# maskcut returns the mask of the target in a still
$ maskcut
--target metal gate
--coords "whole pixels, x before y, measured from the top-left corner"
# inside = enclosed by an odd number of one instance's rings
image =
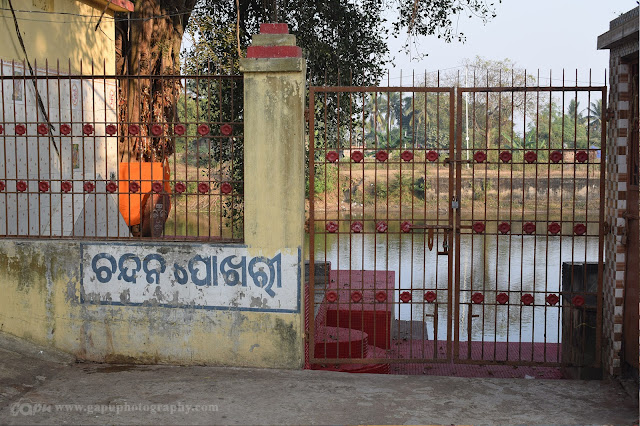
[[[309,255],[311,264],[307,305],[310,361],[312,368],[338,369],[342,371],[385,372],[395,363],[458,363],[596,367],[600,366],[603,249],[604,117],[591,113],[596,104],[605,112],[606,87],[525,87],[518,87],[310,87],[309,140]]]

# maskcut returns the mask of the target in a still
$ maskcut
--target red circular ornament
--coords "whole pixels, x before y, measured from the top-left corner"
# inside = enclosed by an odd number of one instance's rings
[[[428,151],[426,156],[427,160],[431,162],[435,162],[438,159],[439,155],[436,151],[431,150],[429,151]]]
[[[524,156],[525,161],[529,163],[534,163],[537,159],[537,154],[533,151],[528,151]]]
[[[5,182],[4,181],[0,181],[0,192],[5,190],[6,186]]]
[[[210,128],[209,126],[205,124],[202,124],[197,127],[197,131],[199,135],[204,136],[210,133]]]
[[[131,124],[130,126],[129,124],[128,130],[129,134],[135,136],[139,134],[140,133],[140,129],[139,125],[135,124]]]
[[[382,221],[381,221],[376,224],[376,231],[380,233],[383,233],[387,231],[388,229],[388,227],[386,223]]]
[[[83,186],[84,191],[87,192],[93,192],[94,188],[95,190],[95,186],[93,183],[89,182],[85,182]]]
[[[402,222],[400,226],[401,230],[403,233],[407,233],[411,231],[412,227],[412,226],[411,222],[405,221],[403,222]]]
[[[563,158],[563,154],[559,151],[555,150],[557,151],[553,151],[550,155],[550,160],[554,163],[559,163]]]
[[[4,128],[1,124],[0,126],[0,133],[1,135],[4,131]]]
[[[184,135],[186,131],[186,127],[182,124],[177,124],[175,125],[174,126],[174,133],[179,136],[180,136]]]
[[[506,163],[510,162],[512,158],[512,154],[508,151],[503,151],[499,154],[499,158],[502,162]]]
[[[179,194],[185,192],[186,190],[186,186],[185,184],[181,182],[177,182],[174,186],[174,191]]]
[[[433,303],[436,299],[436,293],[433,291],[427,291],[424,296],[424,300],[429,303]]]
[[[522,295],[521,300],[521,302],[525,305],[531,305],[534,301],[534,297],[530,294],[527,293],[527,294]]]
[[[225,124],[220,127],[220,131],[222,135],[226,136],[230,136],[232,133],[232,126],[228,124]]]
[[[88,136],[89,135],[93,134],[94,130],[93,126],[90,124],[85,124],[83,127],[83,133]]]
[[[552,235],[558,234],[561,230],[561,225],[556,222],[554,222],[548,225],[548,229],[549,233],[554,234]]]
[[[117,133],[117,126],[113,124],[110,124],[105,127],[105,131],[108,135],[112,136]]]
[[[412,300],[412,296],[410,292],[406,291],[404,292],[402,292],[400,296],[400,300],[405,303],[406,303]]]
[[[503,222],[498,225],[498,231],[502,233],[502,234],[506,234],[509,233],[511,228],[509,223],[505,222]]]
[[[375,297],[376,301],[381,303],[387,300],[387,296],[386,292],[382,291],[380,291],[376,293]]]
[[[231,184],[227,182],[225,182],[221,184],[220,189],[222,194],[229,194],[232,192],[232,188],[233,189]]]
[[[156,137],[158,137],[162,135],[163,131],[163,127],[159,124],[153,124],[151,127],[151,134]]]
[[[42,192],[47,192],[49,189],[49,183],[45,181],[40,181],[38,185],[39,191]]]
[[[580,307],[584,305],[585,301],[584,297],[580,296],[581,295],[577,295],[572,298],[572,304],[577,307]]]
[[[583,224],[576,224],[574,227],[574,233],[577,235],[582,235],[586,233],[587,229],[587,227]]]
[[[555,305],[559,302],[559,298],[557,295],[553,294],[549,294],[546,298],[547,303],[550,305]]]
[[[160,182],[154,182],[152,185],[152,191],[156,193],[161,193],[163,190],[163,184]]]
[[[485,228],[485,224],[481,222],[475,222],[473,225],[473,229],[476,233],[480,233],[484,232]]]
[[[111,181],[108,184],[107,182],[106,188],[107,192],[112,193],[116,192],[118,187],[116,183]]]
[[[351,295],[351,300],[356,303],[361,301],[363,297],[361,292],[357,291],[353,291]]]
[[[136,182],[130,182],[129,185],[129,191],[132,193],[137,193],[140,189],[140,185]]]
[[[536,230],[536,226],[535,224],[531,222],[528,222],[523,225],[523,231],[527,234],[531,234],[535,232]]]
[[[64,193],[68,193],[72,188],[72,183],[68,181],[65,181],[61,183],[61,189]]]
[[[484,163],[482,162],[486,161],[487,157],[486,153],[483,151],[476,151],[478,152],[474,153],[474,160],[479,163]]]
[[[16,184],[16,189],[18,192],[22,192],[26,191],[27,187],[27,186],[26,182],[22,181],[18,181]]]
[[[325,156],[327,161],[333,163],[334,163],[338,160],[339,156],[337,152],[335,151],[329,151]]]
[[[328,293],[327,291],[326,297],[325,295],[327,301],[331,303],[335,302],[338,298],[338,296],[336,292],[334,291],[329,291]]]
[[[381,150],[376,153],[376,159],[381,162],[385,162],[388,158],[388,153],[385,151]]]
[[[70,125],[66,124],[62,124],[60,127],[60,132],[61,134],[66,136],[70,134],[72,129]]]
[[[496,297],[496,301],[500,304],[503,305],[507,303],[509,299],[509,297],[506,293],[502,292],[503,293],[499,293]]]
[[[335,233],[338,229],[338,224],[332,220],[325,225],[325,229],[330,233]]]
[[[46,135],[48,132],[49,131],[49,127],[45,124],[39,124],[37,127],[37,131],[39,135]]]
[[[21,124],[19,124],[15,126],[15,132],[16,134],[21,136],[25,134],[26,132],[26,126]]]
[[[364,157],[363,153],[360,151],[353,151],[351,154],[351,158],[354,162],[358,163],[362,161]]]
[[[580,151],[578,151],[576,155],[576,159],[579,163],[583,163],[587,161],[588,159],[588,153],[582,150]]]
[[[354,222],[353,222],[351,226],[351,230],[355,233],[359,233],[362,232],[363,228],[363,226],[362,222],[356,221]]]
[[[401,159],[406,162],[411,162],[414,156],[412,152],[407,150],[406,150],[401,153]]]
[[[484,301],[484,297],[482,293],[478,292],[477,292],[473,294],[471,299],[473,303],[478,304],[482,303]]]
[[[209,185],[206,183],[203,182],[198,184],[198,191],[203,194],[207,193],[209,190]]]

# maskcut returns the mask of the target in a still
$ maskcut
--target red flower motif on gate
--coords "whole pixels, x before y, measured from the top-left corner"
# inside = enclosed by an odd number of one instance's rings
[[[118,187],[116,183],[111,181],[106,185],[106,191],[110,193],[112,193],[116,192]]]
[[[357,291],[353,291],[351,295],[351,299],[352,301],[357,303],[361,301],[363,297],[361,292]]]
[[[476,222],[473,224],[473,228],[474,232],[479,233],[480,233],[484,232],[485,228],[485,224],[482,222]]]
[[[355,233],[359,233],[362,232],[363,228],[363,226],[362,222],[356,221],[354,222],[353,222],[351,226],[351,230]]]
[[[479,163],[484,163],[482,162],[486,161],[487,157],[486,153],[483,151],[476,151],[478,152],[474,153],[474,160]]]
[[[537,159],[537,154],[533,151],[528,151],[524,156],[525,161],[529,163],[534,163]]]
[[[521,302],[525,305],[531,305],[534,301],[534,297],[530,294],[527,293],[527,294],[522,295],[521,300]]]
[[[185,135],[186,129],[185,125],[181,124],[178,124],[174,125],[174,133],[179,136]]]
[[[388,229],[388,227],[386,223],[382,221],[381,221],[376,224],[376,231],[380,233],[383,233],[387,231]]]
[[[48,133],[49,129],[48,125],[44,124],[39,124],[37,127],[37,131],[39,135],[45,135]]]
[[[16,189],[18,192],[22,192],[26,191],[27,187],[27,186],[26,182],[22,181],[18,181],[16,184]]]
[[[163,184],[160,182],[157,181],[152,184],[152,191],[156,193],[161,193],[163,190]]]
[[[335,302],[338,298],[338,296],[336,292],[334,291],[328,291],[325,297],[327,301],[331,303]]]
[[[531,234],[535,232],[536,230],[536,226],[535,224],[531,222],[528,222],[523,225],[523,231],[527,234]]]
[[[209,190],[209,185],[206,183],[203,182],[198,184],[198,191],[203,194],[206,194]]]
[[[427,160],[431,162],[435,162],[439,158],[439,154],[435,151],[431,150],[429,151],[428,151],[426,156]]]
[[[433,303],[436,299],[436,293],[433,291],[427,291],[424,296],[424,300],[428,303]]]
[[[579,295],[577,295],[572,298],[572,304],[577,307],[580,307],[584,305],[585,301],[584,297]]]
[[[411,231],[412,227],[412,226],[411,222],[405,221],[403,221],[400,226],[401,230],[403,233],[407,233]]]
[[[4,191],[6,187],[6,185],[4,181],[0,181],[0,192]]]
[[[82,129],[83,129],[83,133],[88,136],[92,134],[93,134],[94,130],[93,125],[89,124],[85,124]]]
[[[130,182],[129,185],[129,191],[132,193],[137,193],[140,189],[140,185],[136,182]]]
[[[400,296],[400,300],[405,303],[407,303],[412,300],[412,296],[410,292],[408,291],[404,291],[406,292],[402,292]]]
[[[557,304],[559,301],[559,297],[555,294],[549,294],[546,298],[547,303],[552,306]]]
[[[499,158],[502,162],[506,163],[510,162],[512,158],[512,154],[508,151],[503,151],[499,154]]]
[[[576,224],[574,227],[574,233],[577,235],[582,235],[586,233],[587,229],[586,225],[582,224]]]
[[[554,234],[552,235],[558,234],[561,230],[561,225],[556,222],[554,222],[548,225],[548,229],[549,233]]]
[[[406,162],[409,162],[413,160],[414,156],[412,152],[407,150],[406,150],[401,153],[401,159]]]
[[[151,134],[156,137],[158,137],[162,135],[163,131],[163,127],[159,124],[153,124],[151,127]]]
[[[185,184],[181,182],[177,182],[174,186],[174,191],[179,194],[180,194],[186,191],[186,189],[187,189]]]
[[[550,155],[550,160],[554,163],[559,163],[563,158],[563,154],[559,151],[555,150],[557,151],[553,151]]]
[[[484,301],[484,297],[482,293],[478,292],[477,292],[472,295],[471,299],[473,303],[478,304],[482,303]]]
[[[113,124],[110,124],[105,127],[105,131],[108,135],[112,136],[117,133],[117,126]]]
[[[229,124],[224,124],[220,127],[220,131],[223,136],[229,136],[231,135],[233,130],[231,125]]]
[[[210,128],[209,126],[205,124],[202,124],[197,127],[197,131],[199,135],[204,136],[210,133]]]
[[[338,224],[332,220],[325,225],[325,229],[330,233],[335,233],[338,229]]]
[[[496,301],[500,304],[503,305],[507,303],[509,299],[509,297],[506,293],[502,292],[503,293],[499,293],[496,297]]]
[[[72,183],[68,181],[65,181],[61,183],[61,189],[64,193],[68,193],[72,188]]]
[[[89,182],[85,182],[83,186],[84,191],[87,192],[93,192],[94,188],[95,190],[95,186],[93,183]]]
[[[129,134],[135,136],[139,134],[140,133],[140,129],[139,125],[135,124],[131,124],[130,126],[129,124],[128,130]]]
[[[71,132],[72,129],[70,125],[68,124],[62,124],[60,127],[60,133],[65,136],[68,136]]]
[[[326,157],[325,155],[327,161],[333,163],[334,163],[338,160],[339,156],[337,152],[335,151],[329,151],[328,153],[327,151]]]
[[[233,188],[231,184],[227,182],[223,182],[220,187],[221,193],[226,195],[231,193]]]
[[[15,132],[16,134],[21,136],[25,134],[26,132],[26,126],[21,124],[19,124],[15,126]]]
[[[364,157],[363,153],[360,151],[353,151],[351,154],[351,158],[354,162],[358,163],[362,161]]]
[[[498,225],[498,231],[502,233],[502,234],[506,234],[509,233],[511,228],[509,223],[505,222],[503,222]]]
[[[381,303],[387,300],[387,296],[386,292],[382,291],[380,291],[376,293],[375,297],[376,301]]]
[[[583,163],[587,161],[589,156],[588,157],[588,153],[582,150],[576,153],[576,159],[579,163]]]
[[[40,181],[38,185],[39,191],[42,192],[47,192],[49,189],[49,183],[45,181]]]
[[[381,162],[385,162],[388,158],[389,157],[387,152],[382,150],[381,150],[376,153],[376,159]]]

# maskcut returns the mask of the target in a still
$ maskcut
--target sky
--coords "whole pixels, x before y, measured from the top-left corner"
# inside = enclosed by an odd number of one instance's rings
[[[446,43],[434,37],[424,37],[416,40],[409,53],[400,52],[407,36],[389,40],[390,52],[396,52],[390,74],[392,80],[397,80],[401,70],[404,77],[414,71],[418,73],[449,69],[460,66],[465,58],[473,59],[477,55],[487,59],[501,60],[507,58],[515,62],[517,67],[523,68],[536,74],[539,68],[541,76],[546,76],[547,80],[540,83],[547,83],[550,69],[554,83],[561,83],[563,67],[569,80],[575,82],[577,68],[579,82],[589,83],[589,69],[592,70],[592,84],[604,84],[605,70],[608,66],[609,52],[596,50],[597,36],[609,30],[609,22],[625,12],[637,6],[636,0],[504,0],[496,6],[497,17],[485,24],[479,19],[460,18],[457,24],[458,30],[466,35],[466,43]]]

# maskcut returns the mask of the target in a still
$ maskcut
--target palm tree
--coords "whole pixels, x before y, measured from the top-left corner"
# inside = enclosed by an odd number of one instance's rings
[[[601,127],[602,113],[602,99],[598,99],[597,101],[591,103],[587,110],[588,114],[588,125],[595,133],[599,135]]]

